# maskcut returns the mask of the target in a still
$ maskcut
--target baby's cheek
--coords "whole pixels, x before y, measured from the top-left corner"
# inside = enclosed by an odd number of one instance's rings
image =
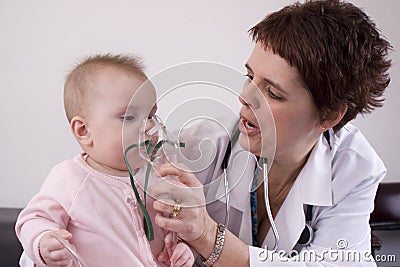
[[[145,162],[145,161],[140,155],[138,151],[135,151],[135,153],[129,153],[129,156],[127,157],[128,161],[129,164],[132,169],[136,169],[141,167]],[[125,162],[123,155],[122,156],[119,161],[124,166],[126,165]]]

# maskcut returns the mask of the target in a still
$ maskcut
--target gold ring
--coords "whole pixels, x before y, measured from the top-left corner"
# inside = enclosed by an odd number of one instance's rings
[[[180,213],[181,209],[181,205],[179,203],[175,203],[172,210],[172,217],[175,217]]]

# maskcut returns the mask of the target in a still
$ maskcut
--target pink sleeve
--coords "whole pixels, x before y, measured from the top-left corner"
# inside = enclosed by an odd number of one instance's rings
[[[39,255],[39,242],[41,237],[48,231],[66,229],[70,219],[69,210],[81,183],[83,179],[77,180],[71,165],[73,161],[65,161],[57,166],[52,170],[40,189],[39,193],[32,198],[26,207],[22,211],[18,217],[15,228],[16,233],[26,253],[35,263],[40,265],[44,264]]]

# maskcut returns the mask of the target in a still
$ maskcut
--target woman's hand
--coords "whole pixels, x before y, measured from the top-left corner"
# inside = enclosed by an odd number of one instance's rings
[[[205,199],[202,185],[192,173],[185,172],[183,168],[179,169],[170,164],[162,164],[157,172],[162,176],[170,175],[178,177],[180,181],[163,181],[154,185],[150,193],[155,197],[156,201],[154,201],[153,208],[158,212],[155,217],[155,223],[166,230],[176,232],[181,239],[191,244],[194,242],[204,239],[208,234],[215,235],[216,224],[208,214],[205,205]],[[163,215],[173,214],[174,204],[180,204],[180,209],[176,217],[164,216]],[[169,194],[175,200],[158,198]]]
[[[170,231],[176,232],[180,238],[190,245],[197,252],[205,258],[210,256],[215,245],[217,227],[217,223],[208,215],[205,205],[205,199],[202,185],[193,174],[178,169],[172,165],[168,164],[160,165],[159,174],[162,176],[170,175],[179,177],[179,181],[164,181],[154,184],[151,193],[156,199],[152,207],[157,211],[155,219],[155,223],[161,227]],[[224,248],[218,260],[213,266],[249,266],[249,252],[248,245],[242,241],[226,229],[225,236]],[[161,199],[156,196],[171,195],[176,201],[169,199]],[[173,214],[175,205],[175,217],[168,216]]]

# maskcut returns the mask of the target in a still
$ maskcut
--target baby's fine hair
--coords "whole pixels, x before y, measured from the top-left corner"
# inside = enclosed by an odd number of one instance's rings
[[[66,78],[66,81],[64,87],[64,106],[66,115],[69,123],[73,117],[79,115],[83,108],[87,106],[87,100],[90,93],[91,83],[98,71],[106,67],[114,67],[146,78],[142,61],[140,57],[130,54],[115,54],[115,55],[107,53],[108,54],[98,54],[89,56],[82,59],[78,63],[69,73]]]

